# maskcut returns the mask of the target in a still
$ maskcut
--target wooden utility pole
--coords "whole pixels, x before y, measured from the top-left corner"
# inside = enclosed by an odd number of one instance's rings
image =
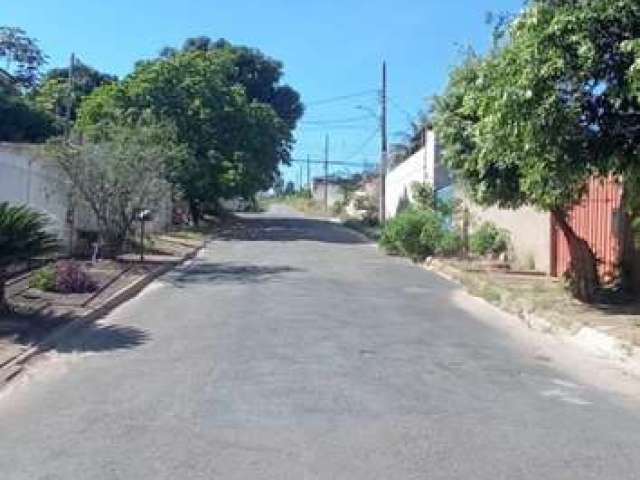
[[[382,226],[386,219],[386,184],[387,162],[387,79],[386,62],[383,61],[382,68],[382,86],[380,98],[381,104],[381,116],[380,120],[381,136],[381,148],[380,171],[380,181],[379,218],[379,222]]]
[[[75,55],[76,54],[72,53],[70,59],[69,69],[68,76],[68,91],[66,111],[66,135],[69,139],[71,128],[71,112],[73,104],[74,89],[74,77]]]
[[[329,153],[329,137],[328,133],[325,137],[325,148],[324,171],[324,201],[325,211],[328,211],[328,175]]]
[[[310,171],[310,157],[311,156],[307,155],[307,163],[306,161],[307,169],[307,173],[306,171],[307,177],[307,187],[311,192],[312,186],[311,187]]]

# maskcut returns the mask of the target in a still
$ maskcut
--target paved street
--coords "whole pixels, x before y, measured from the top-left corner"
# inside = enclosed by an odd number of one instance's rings
[[[304,219],[284,209],[267,214],[246,217],[246,228],[212,243],[194,262],[154,283],[139,297],[113,312],[104,322],[60,343],[56,352],[39,362],[22,382],[0,396],[0,476],[1,480],[222,479],[342,479],[346,480],[463,479],[625,480],[640,477],[640,411],[621,397],[577,380],[548,358],[518,346],[505,332],[491,326],[459,302],[459,288],[403,260],[384,256],[357,235],[335,224]]]

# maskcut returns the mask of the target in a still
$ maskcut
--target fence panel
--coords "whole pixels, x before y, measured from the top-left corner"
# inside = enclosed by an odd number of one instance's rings
[[[621,188],[614,178],[594,178],[589,181],[588,191],[582,201],[569,212],[569,222],[577,234],[588,242],[598,260],[598,270],[602,280],[607,281],[615,278],[616,274],[619,245],[617,231],[617,213],[620,206]],[[570,262],[568,245],[562,233],[556,225],[552,225],[553,245],[552,259],[553,265],[552,273],[556,276],[561,276],[568,270]]]

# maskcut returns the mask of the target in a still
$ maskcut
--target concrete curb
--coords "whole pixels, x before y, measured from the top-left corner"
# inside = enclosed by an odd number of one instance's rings
[[[4,363],[0,368],[0,389],[19,376],[29,362],[39,355],[51,349],[57,341],[75,330],[92,323],[105,316],[119,306],[136,296],[157,278],[167,273],[179,265],[194,258],[206,246],[204,244],[184,256],[178,261],[160,265],[148,274],[133,283],[122,288],[101,304],[81,315],[77,316],[67,323],[56,328],[42,340]]]
[[[463,273],[455,267],[443,264],[436,260],[421,265],[427,270],[445,279],[462,287],[468,295],[482,301],[506,314],[517,317],[528,329],[542,333],[563,336],[589,354],[601,358],[605,358],[624,362],[630,360],[640,360],[640,348],[636,347],[631,343],[609,334],[603,329],[589,326],[575,322],[568,327],[559,325],[537,314],[529,312],[516,312],[508,310],[501,305],[491,302],[484,298],[474,295],[463,282],[456,278],[456,273]]]

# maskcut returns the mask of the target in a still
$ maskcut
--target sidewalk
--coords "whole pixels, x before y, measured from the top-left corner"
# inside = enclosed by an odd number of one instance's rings
[[[568,294],[559,280],[542,275],[479,270],[467,262],[455,260],[431,259],[425,263],[425,267],[463,285],[471,295],[480,297],[492,304],[520,318],[532,329],[552,333],[564,333],[570,335],[584,347],[599,356],[621,359],[623,360],[638,353],[640,345],[640,302],[616,305],[608,304],[598,304],[588,305],[580,303]]]

